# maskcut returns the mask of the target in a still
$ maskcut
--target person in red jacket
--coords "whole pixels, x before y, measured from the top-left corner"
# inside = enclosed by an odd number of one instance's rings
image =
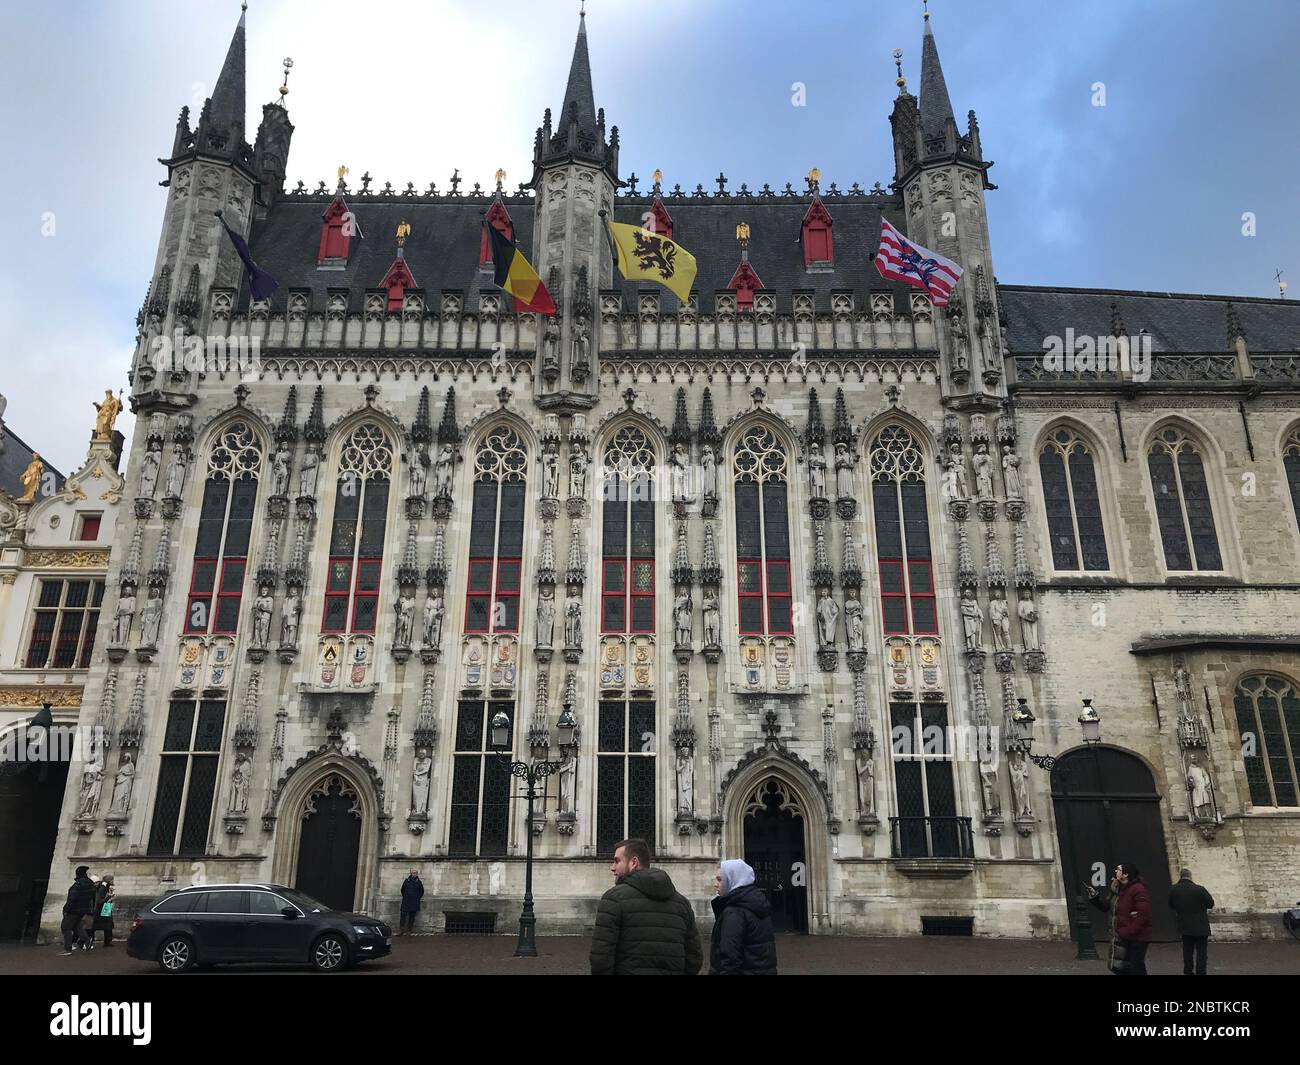
[[[1146,975],[1145,958],[1152,936],[1150,894],[1135,864],[1127,862],[1118,865],[1106,896],[1094,889],[1090,889],[1089,896],[1094,905],[1104,909],[1109,901],[1112,905],[1113,934],[1125,949],[1125,963],[1120,975]]]

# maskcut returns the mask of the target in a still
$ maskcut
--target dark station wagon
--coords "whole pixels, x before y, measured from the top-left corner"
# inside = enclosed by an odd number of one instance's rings
[[[334,972],[369,958],[385,956],[391,952],[391,927],[374,918],[332,909],[294,889],[271,884],[213,884],[188,888],[163,896],[135,917],[125,946],[129,957],[156,962],[164,972],[177,973],[224,963],[309,964],[319,972]]]

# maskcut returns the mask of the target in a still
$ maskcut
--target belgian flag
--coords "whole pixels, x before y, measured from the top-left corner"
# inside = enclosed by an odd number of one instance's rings
[[[513,297],[515,313],[531,312],[549,316],[555,315],[556,308],[550,295],[539,276],[512,239],[506,236],[492,224],[485,222],[490,239],[494,266],[494,283]]]

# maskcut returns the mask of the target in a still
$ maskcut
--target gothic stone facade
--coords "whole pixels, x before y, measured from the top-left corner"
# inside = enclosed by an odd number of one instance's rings
[[[539,912],[551,930],[588,928],[616,839],[645,834],[680,888],[704,908],[718,857],[747,853],[747,827],[796,824],[798,924],[818,932],[916,934],[924,916],[972,917],[977,935],[1063,936],[1068,918],[1050,776],[1029,764],[1026,739],[1058,754],[1081,746],[1076,720],[1083,695],[1102,711],[1104,765],[1136,766],[1158,811],[1148,846],[1170,870],[1189,863],[1214,888],[1224,930],[1244,933],[1291,899],[1298,828],[1294,775],[1298,531],[1293,510],[1296,357],[1300,318],[1281,302],[998,287],[985,210],[988,171],[973,113],[960,133],[927,26],[919,101],[901,85],[891,118],[897,171],[891,188],[728,189],[641,188],[618,170],[618,133],[594,107],[585,28],[580,30],[562,110],[538,129],[533,176],[515,192],[354,187],[284,190],[291,126],[283,100],[265,107],[254,145],[245,143],[242,20],[213,96],[193,130],[183,113],[170,157],[161,242],[129,380],[138,423],[127,472],[134,517],[121,522],[108,578],[111,627],[95,656],[83,714],[111,724],[110,763],[137,750],[139,771],[125,810],[69,786],[53,881],[82,861],[115,870],[120,896],[142,898],[193,880],[297,882],[392,919],[407,869],[420,868],[427,888],[422,924],[441,929],[444,912],[517,913],[531,831]],[[618,277],[602,228],[604,215],[671,233],[700,260],[690,301]],[[882,219],[966,269],[949,306],[938,309],[917,289],[883,283],[871,263]],[[1145,330],[1158,352],[1149,384],[1125,372],[1044,370],[1043,341],[1069,327],[1103,337]],[[528,253],[559,307],[554,321],[515,311],[482,262],[484,216]],[[488,732],[497,713],[508,718],[513,756],[558,761],[531,821]],[[160,337],[258,341],[254,366],[159,361]],[[251,300],[217,210],[280,284],[270,300]],[[1267,755],[1242,756],[1243,691],[1262,725]],[[118,604],[144,587],[164,608],[148,626]],[[565,706],[579,726],[575,744],[555,745]]]

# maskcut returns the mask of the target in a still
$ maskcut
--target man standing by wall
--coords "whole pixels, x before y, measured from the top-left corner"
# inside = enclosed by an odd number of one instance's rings
[[[1193,881],[1190,869],[1181,868],[1179,881],[1171,888],[1168,897],[1168,904],[1175,912],[1178,930],[1183,941],[1184,975],[1206,975],[1207,967],[1208,939],[1210,935],[1208,912],[1215,905],[1213,897],[1207,889]]]

